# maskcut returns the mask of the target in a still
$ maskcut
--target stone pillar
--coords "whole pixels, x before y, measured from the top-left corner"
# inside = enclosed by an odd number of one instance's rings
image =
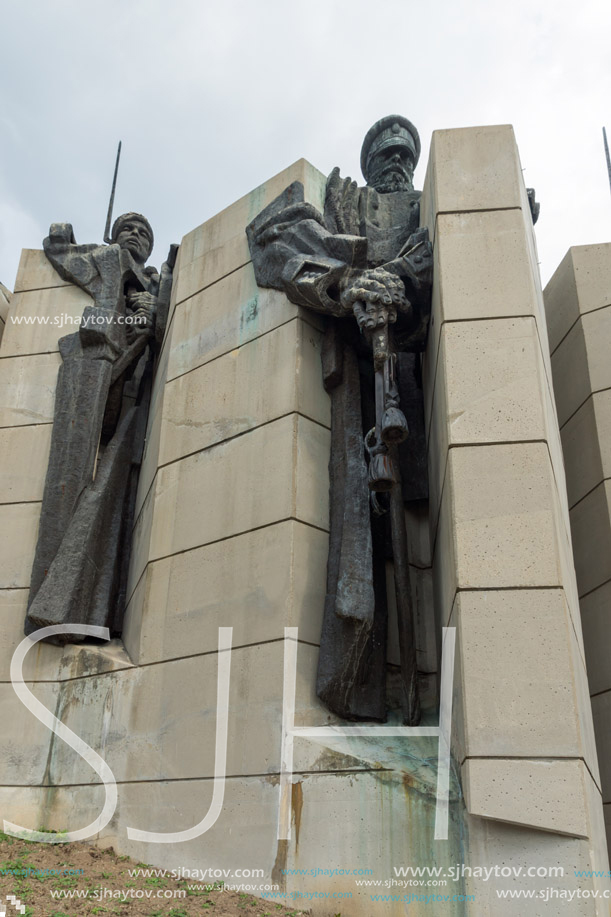
[[[565,462],[573,545],[587,665],[608,833],[611,827],[611,623],[609,615],[611,591],[611,368],[608,351],[611,343],[611,243],[571,247],[545,289],[545,298],[554,386]]]
[[[512,127],[502,126],[434,132],[423,201],[423,214],[434,240],[435,257],[432,325],[424,368],[430,475],[430,513],[436,607],[439,624],[457,627],[458,649],[453,746],[467,806],[471,862],[508,865],[561,863],[571,872],[564,887],[596,887],[596,880],[578,880],[571,874],[575,861],[585,868],[606,869],[599,776],[588,696],[579,610],[571,550],[567,499],[557,418],[552,394],[549,352],[532,223]],[[469,914],[505,914],[495,888],[532,888],[555,884],[548,879],[519,880],[469,884],[478,897]],[[522,913],[540,913],[538,902],[525,903]]]

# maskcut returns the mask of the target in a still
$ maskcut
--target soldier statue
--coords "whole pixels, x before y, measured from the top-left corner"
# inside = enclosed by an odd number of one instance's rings
[[[323,347],[323,380],[332,400],[330,540],[326,595],[317,682],[318,695],[331,710],[347,719],[386,719],[387,566],[392,561],[398,619],[403,720],[413,726],[419,719],[414,619],[407,552],[405,503],[428,498],[419,354],[425,347],[429,319],[432,275],[432,251],[427,230],[420,227],[420,192],[413,190],[413,173],[421,151],[417,129],[403,116],[391,115],[378,121],[365,135],[360,161],[367,185],[361,188],[334,169],[327,180],[324,213],[304,201],[303,187],[296,181],[248,226],[247,232],[258,285],[283,290],[292,302],[330,317]]]
[[[43,245],[47,257],[62,278],[83,288],[93,300],[85,309],[78,330],[58,341],[62,362],[58,375],[50,455],[45,484],[25,629],[26,634],[47,625],[76,623],[108,627],[112,637],[120,634],[125,607],[127,579],[138,475],[143,449],[155,354],[163,337],[168,308],[176,246],[159,272],[145,265],[153,247],[153,231],[145,216],[128,212],[115,220],[109,245],[76,244],[70,223],[53,223]],[[55,642],[79,642],[84,636],[70,633],[51,639]]]

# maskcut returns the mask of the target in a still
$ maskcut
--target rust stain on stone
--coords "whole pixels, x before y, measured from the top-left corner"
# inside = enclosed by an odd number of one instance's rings
[[[293,822],[295,826],[296,849],[298,849],[299,843],[299,837],[301,818],[303,803],[303,794],[301,782],[297,782],[292,785],[291,799]]]
[[[289,841],[285,839],[278,839],[277,853],[271,876],[273,883],[278,885],[281,891],[285,891],[286,887],[286,876],[284,871],[286,870],[288,854],[288,847]]]

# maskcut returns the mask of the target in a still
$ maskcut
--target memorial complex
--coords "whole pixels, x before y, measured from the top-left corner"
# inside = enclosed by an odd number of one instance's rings
[[[5,832],[53,844],[53,832],[85,832],[92,843],[164,868],[207,866],[261,871],[261,892],[273,885],[318,917],[533,915],[610,915],[606,822],[611,832],[611,374],[611,242],[572,248],[542,291],[534,226],[540,210],[533,190],[525,188],[514,130],[509,124],[434,131],[422,191],[412,183],[422,141],[408,117],[389,114],[367,131],[361,153],[363,185],[334,169],[328,177],[303,158],[182,237],[158,271],[148,264],[156,228],[138,212],[118,215],[105,242],[77,242],[79,226],[53,222],[40,250],[24,249],[13,293],[0,285],[0,530],[2,538],[0,684],[3,725],[0,791]],[[399,871],[409,865],[442,869],[444,887],[409,885]],[[529,899],[498,898],[497,890],[535,890]],[[571,891],[571,903],[553,897],[553,889]]]

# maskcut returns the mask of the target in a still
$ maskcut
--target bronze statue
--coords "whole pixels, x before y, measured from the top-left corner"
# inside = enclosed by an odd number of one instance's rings
[[[62,362],[58,375],[52,437],[26,621],[26,633],[51,624],[82,623],[108,627],[112,636],[120,635],[125,607],[128,568],[138,475],[143,449],[155,352],[163,337],[169,302],[176,245],[159,273],[145,264],[153,248],[153,230],[144,216],[128,212],[115,220],[110,245],[76,245],[71,224],[53,224],[43,244],[46,255],[62,278],[83,288],[93,299],[85,309],[78,331],[59,339]],[[57,642],[79,642],[83,635],[66,634]]]
[[[332,399],[332,413],[330,541],[326,597],[317,682],[318,695],[330,709],[347,719],[385,719],[387,602],[385,575],[386,561],[392,558],[399,623],[404,721],[412,725],[420,720],[412,601],[409,577],[404,502],[428,498],[419,353],[425,346],[430,310],[432,252],[427,230],[420,228],[420,192],[413,190],[412,177],[420,152],[419,134],[408,119],[393,114],[377,122],[366,135],[360,161],[368,186],[361,188],[334,169],[327,180],[324,215],[305,202],[301,183],[294,183],[249,225],[247,233],[258,285],[284,290],[291,301],[330,316],[323,349],[323,379]]]

